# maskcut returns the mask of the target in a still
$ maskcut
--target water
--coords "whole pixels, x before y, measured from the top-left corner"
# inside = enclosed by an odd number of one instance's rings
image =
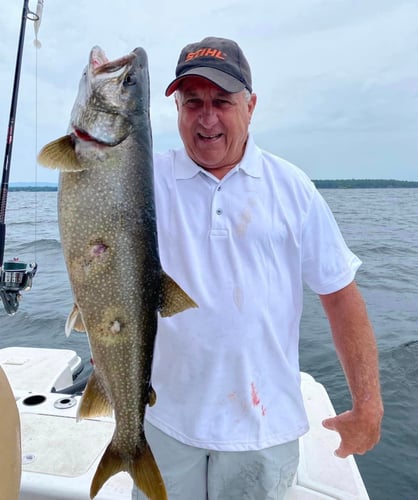
[[[418,253],[418,189],[380,189],[337,190],[330,189],[321,191],[334,212],[347,242],[364,263],[356,278],[365,298],[376,333],[380,354],[382,391],[385,405],[382,440],[374,450],[356,459],[372,500],[418,500],[418,494]],[[11,192],[8,199],[6,260],[15,256],[27,262],[37,261],[39,268],[32,291],[25,293],[16,316],[10,318],[0,309],[0,348],[14,345],[64,348],[75,349],[86,363],[91,358],[86,335],[73,333],[67,340],[63,332],[66,318],[72,306],[71,292],[60,247],[56,210],[56,192],[37,193]],[[344,411],[350,407],[350,398],[342,372],[335,355],[327,322],[317,297],[307,289],[301,329],[301,368],[310,373],[327,388],[337,412]]]

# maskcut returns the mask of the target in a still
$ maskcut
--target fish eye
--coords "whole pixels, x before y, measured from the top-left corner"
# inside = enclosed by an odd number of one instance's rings
[[[136,83],[136,78],[134,75],[130,74],[128,74],[125,78],[123,83],[125,86],[129,86],[137,84]]]

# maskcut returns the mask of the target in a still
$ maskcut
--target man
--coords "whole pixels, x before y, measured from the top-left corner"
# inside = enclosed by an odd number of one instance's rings
[[[306,175],[293,165],[258,148],[247,131],[258,99],[252,91],[250,67],[239,46],[231,40],[210,37],[182,49],[176,70],[176,77],[167,88],[166,95],[175,94],[179,129],[185,148],[155,156],[155,184],[161,260],[164,268],[198,304],[199,308],[160,320],[154,359],[152,382],[158,402],[147,410],[146,433],[165,482],[170,500],[262,500],[282,498],[296,471],[298,460],[298,439],[309,429],[301,395],[298,356],[299,323],[302,310],[303,281],[319,294],[330,323],[334,340],[353,398],[352,410],[324,422],[324,427],[340,432],[341,442],[336,454],[341,457],[366,452],[378,442],[383,409],[380,395],[376,344],[364,303],[354,281],[360,261],[347,247],[328,207]],[[134,489],[133,498],[145,498]]]

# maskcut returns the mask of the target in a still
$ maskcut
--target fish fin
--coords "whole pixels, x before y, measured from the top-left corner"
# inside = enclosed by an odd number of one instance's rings
[[[163,271],[162,274],[162,298],[159,310],[162,317],[172,316],[189,308],[198,307],[198,306],[182,289],[174,280]]]
[[[140,453],[129,466],[128,470],[136,485],[150,500],[167,500],[168,498],[163,479],[149,445],[145,441],[145,446]]]
[[[72,310],[69,315],[66,321],[65,326],[65,334],[68,338],[70,335],[72,330],[79,332],[86,332],[86,328],[82,319],[81,313],[77,305],[78,304],[74,304]]]
[[[129,460],[124,461],[121,456],[111,449],[111,443],[104,453],[93,478],[90,490],[90,497],[94,498],[97,494],[108,478],[123,470],[128,471],[137,487],[143,492],[148,499],[153,500],[167,500],[168,498],[164,483],[156,462],[148,444],[145,441],[145,446],[137,452],[136,456]]]
[[[49,143],[42,148],[38,155],[38,162],[43,166],[54,169],[59,169],[65,171],[80,171],[84,170],[79,161],[76,155],[73,140],[71,135],[67,135]]]
[[[152,386],[150,384],[149,391],[149,395],[148,404],[149,406],[153,406],[156,403],[157,397],[156,393]]]
[[[112,451],[109,444],[105,451],[97,468],[91,484],[90,491],[90,498],[93,499],[97,494],[107,480],[112,476],[116,474],[121,471],[126,470],[122,459],[119,455]]]
[[[77,411],[77,420],[100,416],[111,416],[113,409],[104,392],[100,384],[95,371],[94,370],[88,381]]]

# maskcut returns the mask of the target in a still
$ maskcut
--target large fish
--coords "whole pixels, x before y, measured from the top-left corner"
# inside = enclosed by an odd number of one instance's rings
[[[39,154],[39,163],[61,170],[58,201],[60,233],[66,263],[72,287],[75,305],[67,321],[66,332],[76,329],[87,331],[94,362],[94,370],[81,400],[78,416],[83,418],[114,413],[116,425],[113,437],[102,458],[92,482],[90,493],[92,499],[109,477],[122,470],[128,470],[136,485],[152,500],[166,499],[167,495],[160,473],[144,435],[143,426],[145,407],[155,403],[155,394],[150,384],[151,367],[157,324],[157,311],[164,317],[197,305],[161,268],[158,251],[153,185],[152,141],[149,114],[149,78],[146,52],[140,48],[114,62],[109,62],[100,47],[94,47],[91,51],[88,65],[82,77],[77,98],[72,111],[68,135],[45,146]]]

